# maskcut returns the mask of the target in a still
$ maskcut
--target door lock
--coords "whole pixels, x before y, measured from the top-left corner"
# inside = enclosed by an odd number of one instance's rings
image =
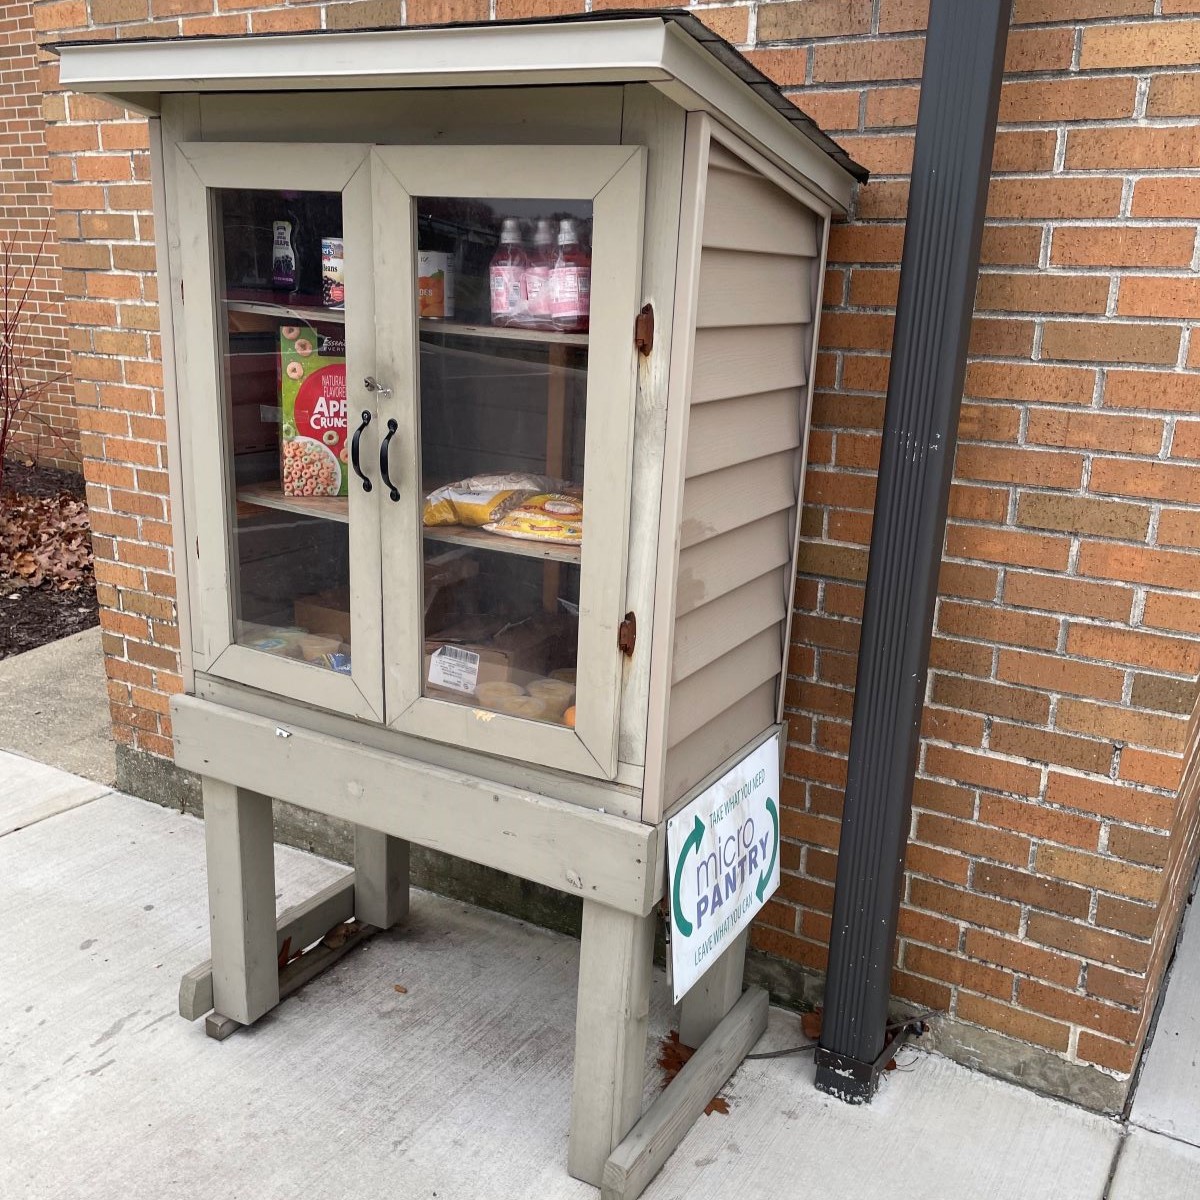
[[[393,393],[392,388],[381,385],[373,376],[367,376],[363,382],[365,389],[382,399],[388,399],[392,397]]]

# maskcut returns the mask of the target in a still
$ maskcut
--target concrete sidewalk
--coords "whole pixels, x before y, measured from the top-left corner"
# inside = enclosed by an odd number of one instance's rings
[[[426,893],[416,893],[409,928],[375,937],[253,1027],[218,1045],[174,1012],[179,975],[208,955],[202,824],[9,754],[0,755],[0,851],[0,1006],[0,1194],[8,1200],[39,1197],[137,1200],[202,1193],[269,1200],[293,1196],[564,1200],[597,1195],[565,1172],[578,945],[573,940]],[[796,1193],[831,1200],[1000,1200],[1137,1200],[1200,1194],[1200,1152],[1140,1129],[1127,1139],[1120,1124],[997,1081],[935,1056],[908,1050],[873,1105],[852,1109],[813,1090],[811,1056],[746,1062],[725,1090],[731,1112],[702,1117],[645,1195],[656,1200],[715,1194],[767,1200]],[[289,905],[346,869],[288,848],[276,849],[279,903]],[[654,1052],[675,1016],[661,976],[653,993],[647,1100],[661,1084]],[[804,1041],[795,1015],[774,1009],[760,1050]]]
[[[111,729],[100,630],[98,626],[0,661],[0,747],[60,768],[110,787],[116,778],[116,761]]]

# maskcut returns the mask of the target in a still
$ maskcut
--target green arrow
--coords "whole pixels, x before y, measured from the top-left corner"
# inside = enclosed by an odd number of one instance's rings
[[[705,828],[703,823],[697,815],[692,829],[682,847],[673,882],[673,907],[676,924],[683,936],[687,937],[691,935],[693,927],[683,914],[680,904],[680,880],[685,862],[690,850],[694,846],[698,851],[702,843]]]
[[[767,867],[764,874],[760,877],[756,890],[757,899],[761,904],[767,886],[774,867],[778,851],[779,839],[779,819],[776,804],[772,798],[767,798],[766,807],[772,818],[774,830],[772,853],[770,863]]]

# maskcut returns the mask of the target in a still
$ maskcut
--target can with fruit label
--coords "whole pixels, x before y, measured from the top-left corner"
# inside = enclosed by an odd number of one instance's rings
[[[454,301],[454,267],[451,255],[442,251],[418,250],[417,288],[418,292],[418,315],[423,318],[444,319],[453,319],[455,314]]]

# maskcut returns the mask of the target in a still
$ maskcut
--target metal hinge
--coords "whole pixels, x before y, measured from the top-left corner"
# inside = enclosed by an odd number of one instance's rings
[[[635,647],[637,630],[635,613],[629,611],[619,626],[618,635],[618,645],[621,652],[629,658],[633,655]]]
[[[654,335],[654,313],[652,305],[647,303],[641,309],[635,320],[635,345],[639,353],[644,356],[649,355],[653,349]]]

